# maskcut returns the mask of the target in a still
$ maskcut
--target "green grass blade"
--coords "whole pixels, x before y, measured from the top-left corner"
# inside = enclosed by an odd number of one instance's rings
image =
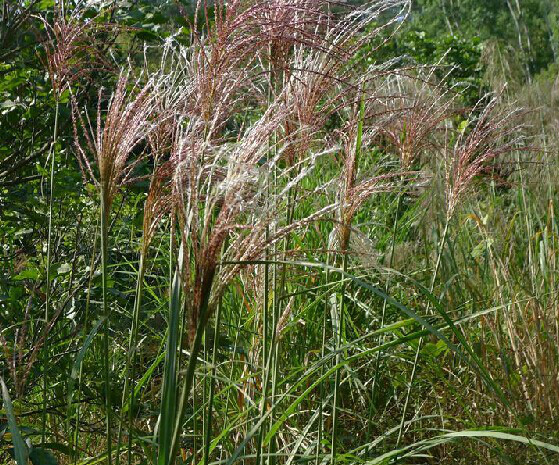
[[[177,351],[179,339],[181,296],[180,298],[180,272],[177,270],[174,277],[171,292],[171,297],[169,309],[169,318],[164,373],[162,401],[159,429],[158,448],[158,465],[166,465],[170,453],[172,442],[173,429],[176,420],[177,400]]]
[[[29,452],[27,447],[20,433],[16,420],[11,399],[6,385],[3,378],[0,375],[0,382],[4,407],[8,421],[9,429],[12,436],[12,441],[14,448],[15,458],[18,465],[27,465]]]
[[[441,445],[454,441],[457,439],[469,438],[481,440],[481,438],[486,438],[498,440],[513,441],[522,444],[527,445],[546,450],[559,454],[559,447],[545,442],[501,431],[481,430],[467,430],[461,431],[451,432],[428,439],[422,440],[408,446],[389,451],[367,462],[366,465],[381,465],[393,463],[392,459],[398,458],[399,461],[408,457],[418,457],[420,453]],[[487,446],[491,447],[491,443],[483,442]]]
[[[80,349],[72,366],[68,390],[68,408],[71,409],[75,384],[78,378],[81,366],[84,358],[87,351],[105,320],[105,318],[101,317],[94,326],[90,332],[85,340],[83,345]]]

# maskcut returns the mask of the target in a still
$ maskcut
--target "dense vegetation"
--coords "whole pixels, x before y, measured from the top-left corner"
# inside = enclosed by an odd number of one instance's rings
[[[559,318],[557,261],[559,256],[557,132],[559,128],[559,3],[555,0],[387,0],[365,1],[291,0],[139,1],[3,0],[0,23],[0,463],[41,465],[68,464],[413,464],[551,464],[559,462]]]

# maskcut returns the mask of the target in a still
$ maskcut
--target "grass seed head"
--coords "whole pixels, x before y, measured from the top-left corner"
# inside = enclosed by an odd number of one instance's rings
[[[73,99],[73,117],[75,141],[79,162],[85,177],[91,179],[99,188],[103,195],[103,201],[108,213],[119,187],[134,180],[134,170],[143,157],[143,153],[130,162],[131,155],[154,127],[150,119],[156,99],[154,88],[151,81],[141,87],[136,84],[128,91],[129,73],[122,72],[118,80],[116,88],[109,102],[105,118],[102,117],[102,88],[99,92],[96,126],[94,130],[88,116],[84,117]],[[81,128],[81,138],[79,133]]]
[[[51,25],[46,18],[40,17],[45,29],[46,38],[43,42],[45,53],[44,65],[47,70],[55,96],[59,98],[62,93],[75,82],[94,71],[111,70],[112,66],[102,51],[101,42],[101,31],[106,33],[115,29],[115,25],[101,24],[93,18],[84,19],[82,9],[78,7],[67,17],[63,15],[60,9],[56,8],[54,21]]]
[[[520,149],[525,148],[522,122],[521,119],[522,111],[517,108],[509,109],[500,107],[498,95],[480,100],[477,105],[470,113],[458,133],[452,149],[444,151],[445,179],[445,191],[447,218],[451,217],[458,205],[469,191],[474,180],[484,169],[488,164],[496,158]]]

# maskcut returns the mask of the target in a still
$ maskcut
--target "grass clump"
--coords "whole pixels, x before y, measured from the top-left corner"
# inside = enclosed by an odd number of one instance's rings
[[[557,458],[557,317],[555,291],[556,236],[554,171],[559,167],[549,154],[555,140],[545,124],[537,135],[528,112],[512,102],[506,88],[482,94],[475,106],[441,63],[408,65],[406,57],[383,58],[404,27],[412,6],[405,0],[338,2],[315,0],[217,0],[180,8],[182,28],[166,27],[164,39],[137,46],[138,30],[119,24],[120,8],[66,4],[38,19],[45,35],[43,62],[55,110],[49,153],[45,248],[36,237],[36,255],[19,252],[1,257],[15,272],[2,274],[0,302],[1,373],[4,423],[0,422],[0,458],[18,463],[244,464],[347,463],[553,463]],[[79,211],[78,223],[63,217]],[[73,183],[75,192],[64,192],[65,183]],[[5,241],[5,251],[14,250],[14,242]]]

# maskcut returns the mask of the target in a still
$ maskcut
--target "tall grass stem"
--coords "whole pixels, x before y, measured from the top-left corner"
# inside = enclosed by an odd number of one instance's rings
[[[49,311],[51,304],[51,294],[52,290],[51,286],[52,250],[53,204],[54,200],[55,172],[56,145],[58,137],[59,111],[60,104],[57,97],[55,105],[55,119],[53,133],[52,149],[50,153],[51,157],[49,180],[49,191],[48,224],[47,252],[46,263],[46,281],[45,304],[45,331],[49,331]],[[45,338],[43,350],[43,380],[41,434],[41,444],[45,444],[46,436],[47,411],[48,393],[48,370],[46,366],[50,364],[49,357],[49,340],[48,335]]]

